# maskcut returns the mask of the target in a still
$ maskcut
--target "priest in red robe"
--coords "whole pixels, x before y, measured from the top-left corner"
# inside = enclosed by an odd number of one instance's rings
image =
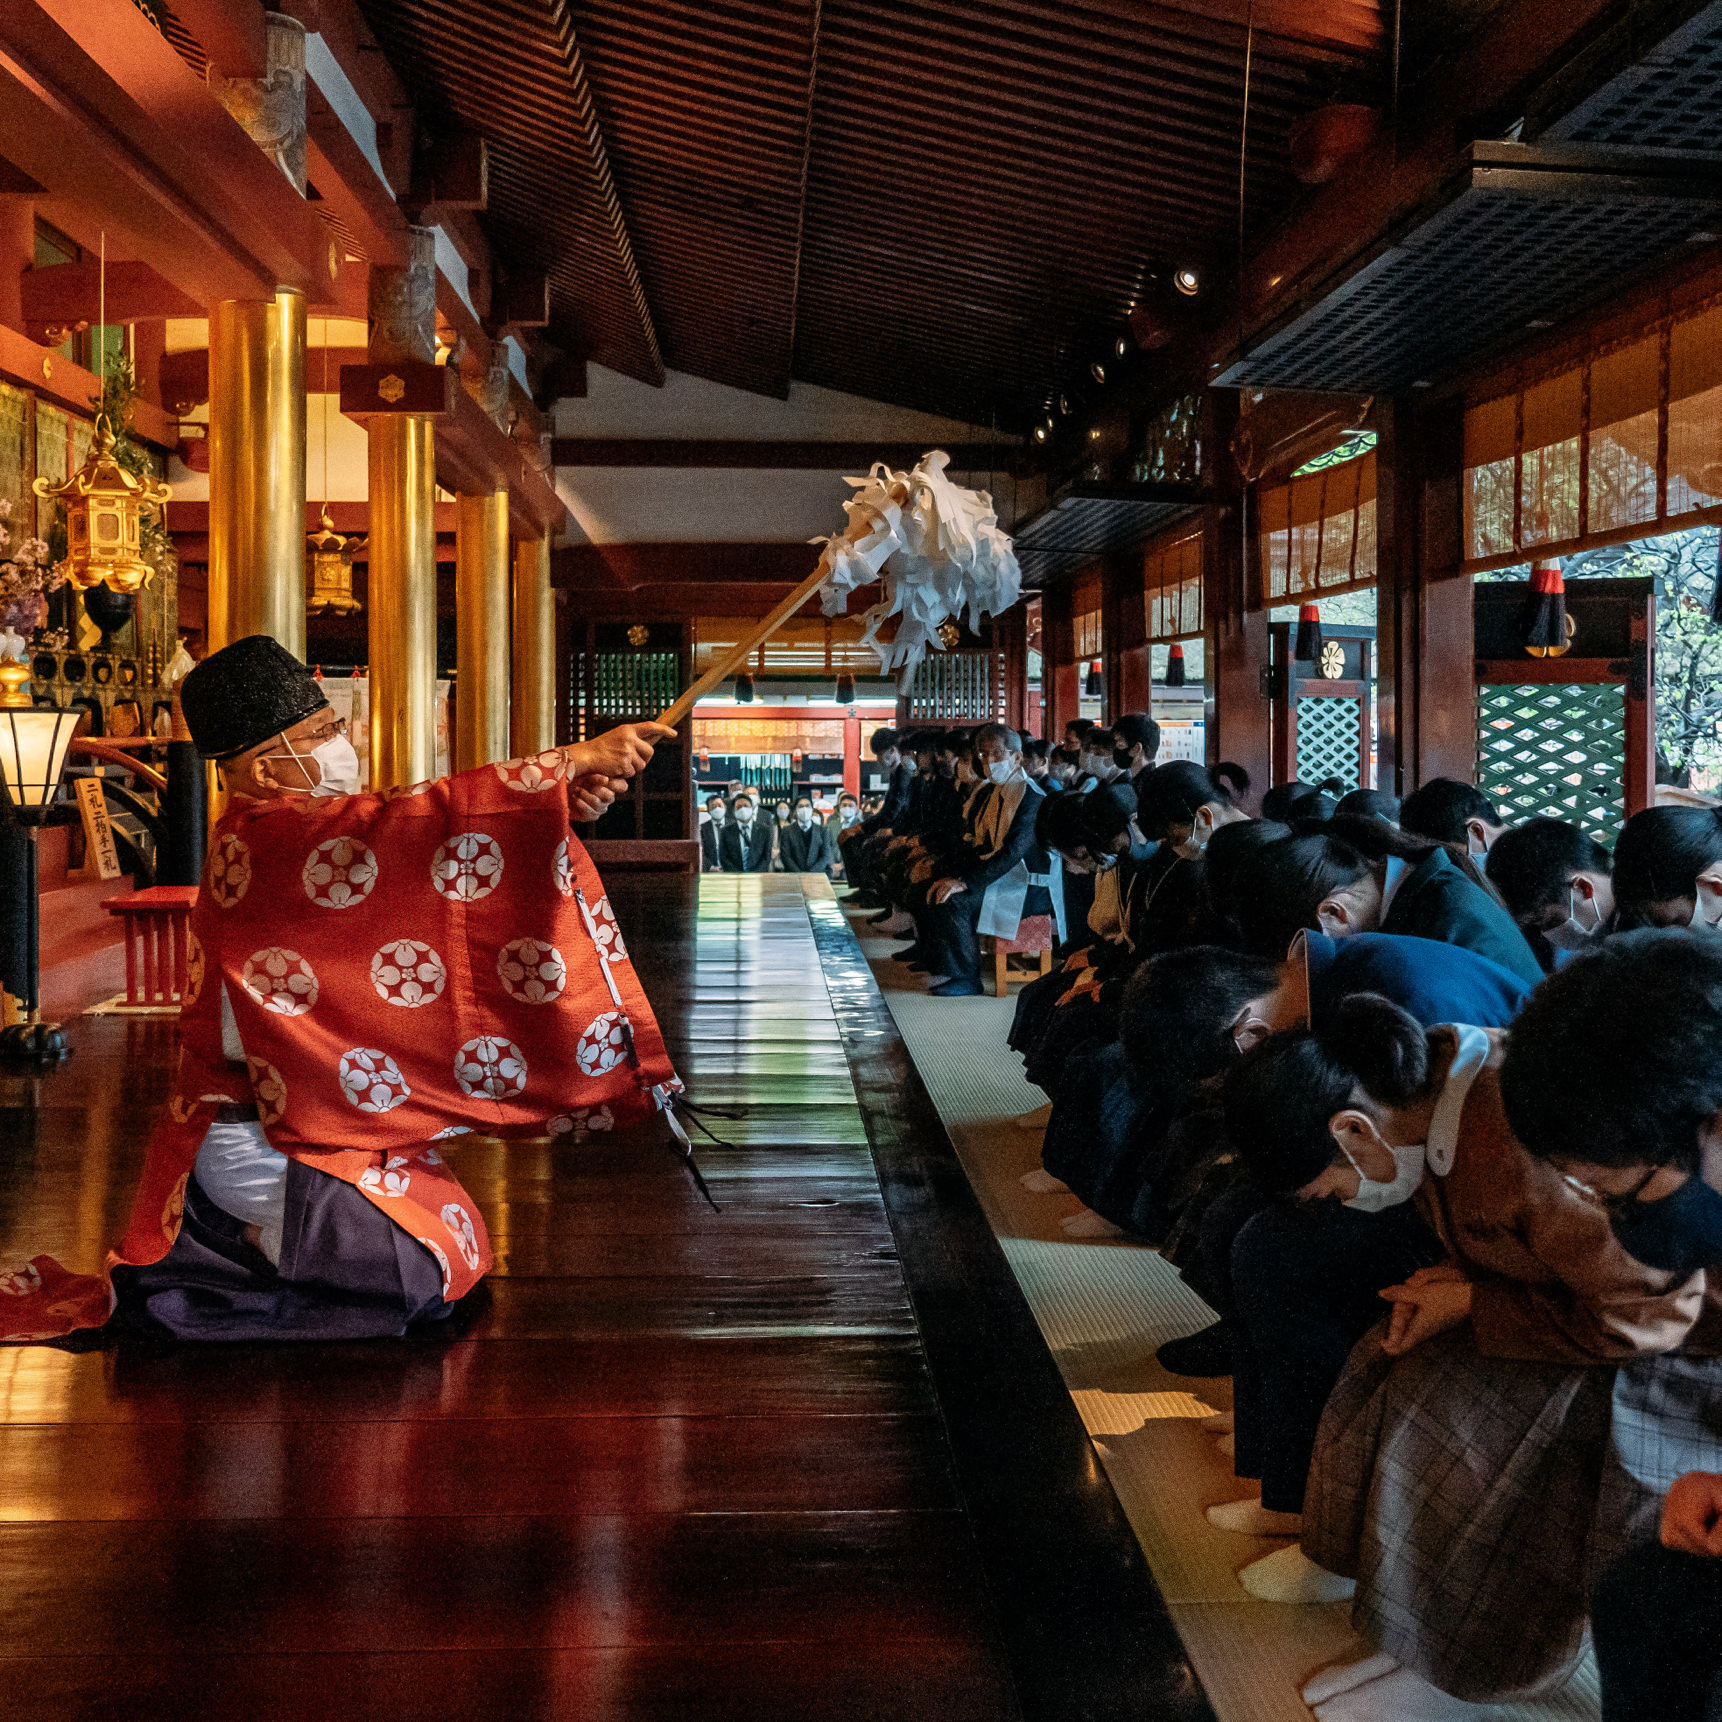
[[[582,1139],[667,1109],[679,1085],[595,870],[570,825],[596,817],[672,731],[654,724],[626,725],[588,742],[402,789],[357,794],[357,759],[316,678],[272,638],[252,635],[214,654],[185,678],[181,704],[199,752],[218,762],[228,797],[192,916],[176,1088],[153,1134],[128,1228],[101,1277],[69,1274],[45,1255],[1,1271],[0,1338],[45,1338],[110,1320],[123,1331],[202,1339],[352,1338],[391,1335],[446,1315],[493,1264],[483,1217],[437,1146],[467,1133]]]

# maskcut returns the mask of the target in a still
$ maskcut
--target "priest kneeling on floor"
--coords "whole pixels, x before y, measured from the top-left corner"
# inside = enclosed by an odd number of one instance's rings
[[[216,653],[186,676],[181,702],[198,751],[218,763],[227,798],[191,919],[177,1084],[153,1133],[130,1224],[103,1277],[71,1275],[45,1255],[11,1271],[0,1338],[47,1338],[110,1320],[119,1331],[201,1339],[376,1338],[445,1316],[493,1264],[482,1215],[435,1145],[460,1135],[581,1137],[666,1109],[678,1084],[597,875],[570,824],[595,818],[671,732],[656,724],[625,725],[591,741],[405,788],[358,794],[358,758],[311,672],[272,638],[252,635]]]

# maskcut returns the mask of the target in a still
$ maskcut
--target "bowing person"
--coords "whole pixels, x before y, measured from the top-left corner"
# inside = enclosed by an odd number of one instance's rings
[[[811,799],[803,795],[795,801],[792,820],[778,832],[778,870],[788,873],[820,873],[829,878],[837,858],[835,842],[828,827],[817,820]]]
[[[724,826],[719,839],[719,851],[722,870],[730,873],[772,871],[775,832],[772,821],[759,821],[754,800],[744,792],[735,797],[732,806],[733,820]]]
[[[922,957],[927,967],[948,977],[931,991],[938,997],[976,996],[981,992],[979,934],[1013,938],[1024,915],[1052,915],[1056,909],[1050,891],[1058,882],[1046,852],[1035,847],[1035,824],[1042,795],[1023,770],[1020,737],[1004,724],[992,723],[977,728],[972,738],[975,764],[986,777],[969,804],[970,824],[951,870],[931,883],[921,926]]]

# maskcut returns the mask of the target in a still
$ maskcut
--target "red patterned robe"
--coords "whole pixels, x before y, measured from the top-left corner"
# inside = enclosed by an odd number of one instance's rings
[[[553,752],[399,790],[343,798],[237,803],[216,828],[191,929],[177,1086],[153,1133],[129,1225],[107,1266],[156,1263],[175,1243],[190,1168],[218,1106],[252,1102],[272,1147],[354,1187],[439,1261],[446,1302],[465,1295],[493,1263],[482,1217],[433,1144],[474,1130],[493,1136],[584,1135],[648,1115],[680,1087],[591,860],[572,833],[563,755]],[[43,1255],[1,1275],[0,1339],[46,1338],[105,1321],[113,1298],[107,1276],[74,1276]],[[223,1055],[220,999],[224,982],[247,1059],[238,1067]]]

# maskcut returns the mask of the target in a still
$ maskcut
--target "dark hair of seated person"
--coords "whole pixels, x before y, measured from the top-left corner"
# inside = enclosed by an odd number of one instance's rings
[[[1100,786],[1080,798],[1081,815],[1089,849],[1096,855],[1113,854],[1118,839],[1128,835],[1131,820],[1137,809],[1137,796],[1128,779],[1122,779]]]
[[[1333,818],[1337,810],[1337,800],[1325,790],[1318,789],[1307,792],[1292,803],[1288,818],[1295,826],[1312,827],[1324,824]]]
[[[1219,1073],[1238,1056],[1230,1032],[1249,1003],[1272,992],[1280,980],[1279,963],[1215,946],[1194,946],[1157,954],[1136,969],[1125,987],[1119,1015],[1119,1041],[1134,1070],[1152,1094],[1171,1103],[1191,1085]]]
[[[1261,800],[1261,815],[1264,820],[1289,823],[1292,808],[1299,799],[1317,791],[1317,786],[1300,780],[1293,779],[1285,783],[1273,785],[1263,793]]]
[[[1375,818],[1391,824],[1399,823],[1401,805],[1399,798],[1381,790],[1358,788],[1341,795],[1334,810],[1338,816]]]
[[[1131,713],[1121,717],[1112,725],[1115,746],[1126,748],[1142,745],[1149,764],[1153,762],[1159,747],[1161,736],[1160,725],[1150,716],[1143,713]]]
[[[1174,827],[1190,827],[1201,806],[1212,805],[1231,808],[1250,785],[1247,771],[1232,762],[1220,762],[1211,768],[1186,759],[1156,767],[1142,776],[1138,789],[1138,825],[1148,841],[1166,841]]]
[[[1075,734],[1080,744],[1097,726],[1095,720],[1079,718],[1067,722],[1064,727],[1064,734]]]
[[[1071,858],[1086,858],[1089,853],[1089,837],[1083,815],[1084,796],[1074,793],[1045,796],[1036,812],[1035,842],[1038,847]]]
[[[1204,851],[1204,881],[1210,906],[1215,913],[1236,926],[1236,900],[1240,877],[1251,856],[1260,849],[1291,834],[1291,827],[1265,818],[1228,824],[1215,829]]]
[[[1429,840],[1417,833],[1372,816],[1336,815],[1327,824],[1328,832],[1375,861],[1396,858],[1415,866],[1438,850],[1444,850],[1455,867],[1490,897],[1500,903],[1500,894],[1479,867],[1477,860],[1466,852],[1463,840],[1457,845]]]
[[[1025,766],[1032,762],[1042,762],[1047,758],[1047,749],[1046,743],[1034,737],[1025,735],[1022,739],[1022,752]]]
[[[1233,913],[1247,949],[1261,956],[1283,957],[1298,932],[1318,926],[1317,908],[1330,893],[1358,880],[1373,865],[1371,859],[1338,838],[1323,832],[1291,835],[1266,844],[1243,858],[1230,895]]]
[[[1609,875],[1613,866],[1608,850],[1578,826],[1547,816],[1537,816],[1504,832],[1493,844],[1486,860],[1484,873],[1520,926],[1535,924],[1538,915],[1556,904],[1565,914],[1570,884],[1575,875],[1586,871]]]
[[[1435,777],[1422,784],[1402,801],[1399,821],[1404,829],[1430,840],[1464,849],[1467,844],[1467,822],[1476,818],[1494,827],[1505,823],[1493,802],[1474,786],[1454,779]]]
[[[1722,812],[1705,808],[1660,807],[1641,810],[1628,820],[1616,842],[1613,861],[1613,881],[1617,910],[1616,927],[1622,930],[1662,924],[1657,907],[1695,896],[1697,878],[1711,865],[1722,860]]]
[[[1556,970],[1537,987],[1512,1026],[1500,1079],[1503,1107],[1516,1139],[1533,1155],[1622,1168],[1660,1163],[1695,1174],[1700,1168],[1701,1138],[1722,1111],[1722,937],[1705,931],[1645,929],[1611,937]]]
[[[872,733],[869,744],[870,751],[877,757],[892,748],[900,746],[900,738],[898,732],[891,728],[879,728]]]
[[[1402,1008],[1377,994],[1356,994],[1340,1001],[1331,1026],[1323,1030],[1294,1029],[1271,1036],[1245,1052],[1224,1078],[1223,1101],[1227,1134],[1256,1186],[1277,1195],[1296,1191],[1344,1158],[1328,1128],[1333,1115],[1359,1105],[1359,1094],[1382,1106],[1405,1106],[1425,1093],[1429,1083],[1428,1030]]]

